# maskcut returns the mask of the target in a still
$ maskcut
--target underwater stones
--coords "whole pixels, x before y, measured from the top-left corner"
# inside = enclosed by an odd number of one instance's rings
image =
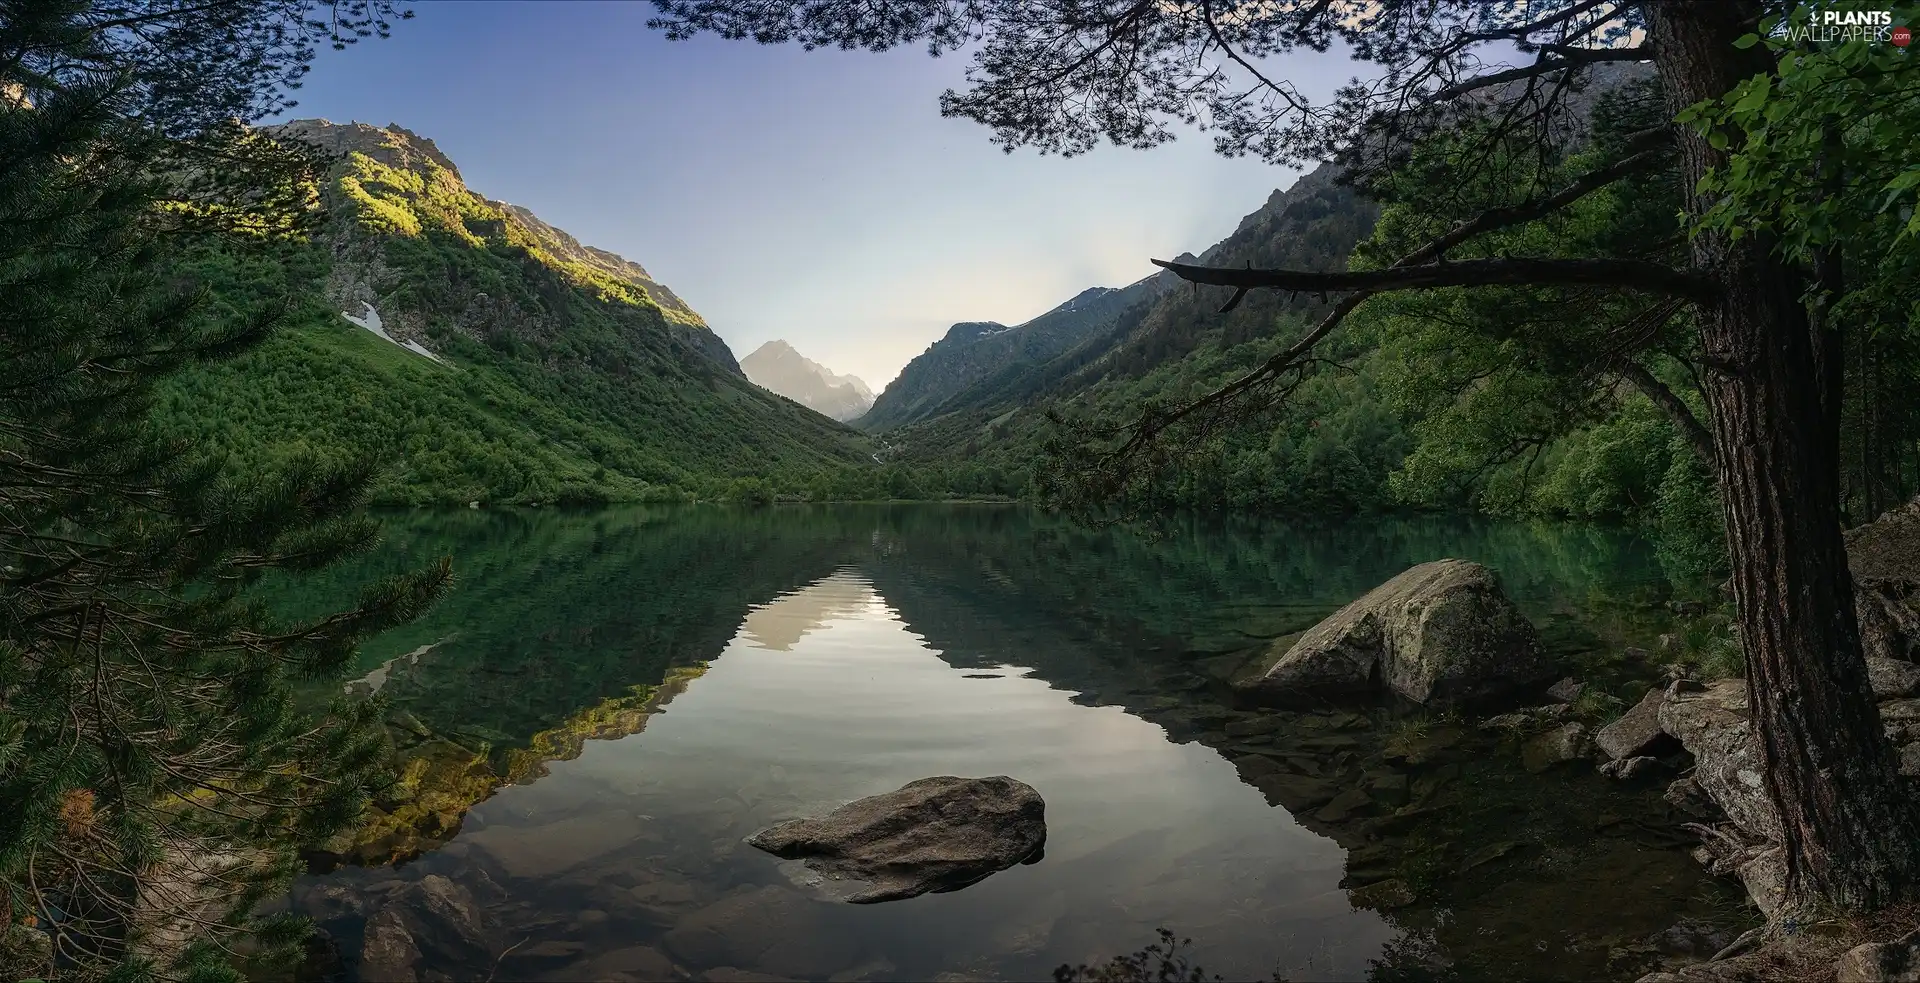
[[[1331,801],[1338,792],[1337,787],[1329,781],[1316,777],[1277,772],[1254,779],[1251,783],[1264,794],[1269,803],[1285,809],[1291,814],[1300,814],[1317,808]]]
[[[469,834],[463,839],[493,860],[506,875],[513,878],[538,878],[556,875],[590,862],[642,838],[642,832],[630,825],[597,815],[586,815],[532,827],[492,825]]]
[[[1531,738],[1522,748],[1523,767],[1530,773],[1540,773],[1556,765],[1578,760],[1587,755],[1590,742],[1587,728],[1579,722],[1569,722]]]
[[[1229,737],[1242,738],[1273,734],[1281,728],[1283,722],[1280,718],[1269,716],[1255,716],[1227,721],[1221,729]]]
[[[739,967],[746,970],[823,978],[855,962],[860,954],[853,939],[831,929],[824,917],[822,904],[786,887],[767,886],[728,896],[687,916],[660,938],[670,954],[689,965]]]
[[[1600,773],[1605,776],[1622,780],[1630,780],[1657,769],[1660,765],[1660,759],[1650,756],[1636,756],[1614,760],[1602,764],[1599,769]]]
[[[1410,788],[1409,777],[1405,772],[1382,771],[1369,773],[1364,788],[1374,800],[1389,808],[1396,808],[1407,804],[1410,798]]]
[[[1658,713],[1663,730],[1677,738],[1696,760],[1692,779],[1713,804],[1753,839],[1779,841],[1781,834],[1779,819],[1765,792],[1759,744],[1752,734],[1747,714],[1746,681],[1736,678],[1715,682],[1702,692],[1663,701]]]
[[[1920,693],[1920,665],[1876,656],[1869,656],[1866,660],[1870,685],[1877,699],[1884,700],[1912,697]]]
[[[1920,983],[1920,932],[1892,942],[1863,944],[1847,951],[1835,963],[1833,967],[1836,983]]]
[[[553,974],[551,978],[557,983],[561,980],[593,980],[599,983],[640,983],[681,978],[670,958],[659,950],[648,946],[633,946],[597,955],[577,969],[569,968],[566,972]]]
[[[1553,723],[1563,720],[1572,713],[1572,707],[1564,702],[1523,709],[1485,719],[1479,723],[1480,729],[1488,731],[1504,731],[1517,734],[1533,732]]]
[[[1714,818],[1719,810],[1692,777],[1684,777],[1671,782],[1662,798],[1679,811],[1698,818]]]
[[[422,955],[398,908],[383,908],[366,922],[359,961],[359,977],[369,983],[411,983],[418,978],[416,970]]]
[[[1572,703],[1576,701],[1584,690],[1585,685],[1570,677],[1562,679],[1549,688],[1547,693],[1551,698],[1564,703]]]
[[[1366,789],[1355,788],[1341,792],[1313,814],[1313,818],[1324,823],[1339,823],[1370,809],[1376,804],[1373,798]]]
[[[1238,685],[1243,692],[1263,702],[1282,705],[1329,696],[1374,693],[1384,689],[1421,705],[1442,706],[1478,703],[1552,678],[1533,627],[1504,594],[1494,573],[1477,563],[1450,558],[1417,565],[1384,583],[1315,626],[1282,651],[1268,650],[1273,662],[1265,673]]]
[[[1497,861],[1521,850],[1526,845],[1517,841],[1500,841],[1473,851],[1464,858],[1460,870],[1464,874]]]
[[[1411,887],[1403,880],[1394,878],[1357,888],[1349,892],[1350,901],[1355,907],[1383,911],[1405,907],[1414,903],[1417,899]]]
[[[811,886],[830,896],[854,903],[877,903],[960,889],[1008,867],[1038,860],[1046,837],[1044,800],[1031,787],[1005,776],[970,778],[943,776],[917,780],[895,791],[856,800],[820,817],[792,820],[761,831],[748,838],[749,845],[786,859],[799,860],[820,879]]]
[[[396,983],[418,979],[424,967],[433,966],[443,973],[457,968],[485,967],[503,946],[498,945],[496,925],[466,888],[437,873],[408,884],[393,894],[367,919],[360,954],[362,980]]]
[[[1667,736],[1661,725],[1659,710],[1666,700],[1666,691],[1656,688],[1649,690],[1642,700],[1618,719],[1600,729],[1595,736],[1595,745],[1611,759],[1616,760],[1644,755],[1658,746]]]

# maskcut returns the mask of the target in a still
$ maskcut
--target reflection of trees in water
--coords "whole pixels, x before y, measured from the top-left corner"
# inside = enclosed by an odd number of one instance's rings
[[[1220,975],[1207,973],[1203,967],[1194,964],[1183,950],[1193,945],[1193,939],[1176,937],[1175,933],[1163,927],[1157,930],[1159,940],[1129,954],[1118,956],[1098,965],[1061,965],[1052,972],[1055,983],[1212,983],[1225,979]],[[1286,978],[1277,972],[1269,978],[1275,983],[1285,983]]]

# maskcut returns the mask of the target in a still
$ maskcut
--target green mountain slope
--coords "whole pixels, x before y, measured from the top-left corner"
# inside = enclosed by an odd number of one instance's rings
[[[909,363],[857,423],[867,430],[885,430],[938,417],[994,400],[1000,392],[1017,387],[1025,374],[1093,338],[1108,332],[1128,309],[1166,290],[1169,282],[1157,274],[1123,288],[1092,287],[1039,317],[1012,327],[993,322],[962,322]]]
[[[582,244],[519,207],[489,200],[467,189],[454,166],[431,142],[401,129],[302,121],[275,128],[274,135],[316,144],[338,159],[320,192],[325,234],[269,257],[202,244],[183,262],[187,272],[210,286],[218,304],[234,315],[283,295],[295,298],[284,327],[268,343],[238,359],[200,369],[174,380],[162,401],[162,418],[175,433],[228,454],[233,468],[247,470],[298,454],[377,459],[388,466],[375,494],[383,502],[519,502],[612,500],[716,492],[734,479],[757,476],[787,487],[849,469],[870,468],[872,449],[859,433],[757,388],[742,375],[730,351],[690,307],[637,264]]]
[[[1254,291],[1235,312],[1220,314],[1224,293],[1165,283],[1143,292],[1104,326],[1048,360],[1011,364],[942,401],[939,410],[897,427],[879,428],[901,461],[964,462],[1009,475],[1030,474],[1042,462],[1041,444],[1053,430],[1044,415],[1050,408],[1078,418],[1125,420],[1147,400],[1168,400],[1207,391],[1249,369],[1292,339],[1322,309],[1320,298]],[[1159,490],[1179,505],[1341,511],[1377,505],[1384,478],[1406,452],[1398,422],[1372,393],[1364,375],[1321,379],[1300,392],[1283,420],[1223,438],[1186,461],[1181,487]],[[1333,167],[1321,167],[1273,196],[1198,260],[1211,265],[1320,269],[1343,269],[1353,248],[1372,231],[1378,207],[1335,181]]]

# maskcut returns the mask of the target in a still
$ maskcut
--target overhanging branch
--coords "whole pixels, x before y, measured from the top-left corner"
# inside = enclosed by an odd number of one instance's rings
[[[1649,261],[1617,259],[1573,259],[1507,258],[1434,263],[1361,271],[1321,272],[1268,269],[1236,269],[1199,266],[1156,259],[1150,261],[1193,283],[1235,287],[1241,292],[1263,288],[1310,293],[1384,292],[1397,290],[1496,285],[1584,286],[1617,287],[1711,303],[1719,296],[1719,287],[1708,278]]]
[[[1543,58],[1533,64],[1478,76],[1438,90],[1425,99],[1429,102],[1444,102],[1481,89],[1540,76],[1561,70],[1607,62],[1646,61],[1654,57],[1650,44],[1627,48],[1565,49],[1551,60]]]

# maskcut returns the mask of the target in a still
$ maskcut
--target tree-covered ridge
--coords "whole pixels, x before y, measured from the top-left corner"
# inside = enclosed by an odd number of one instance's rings
[[[217,304],[234,311],[290,297],[291,317],[265,344],[235,360],[201,367],[170,380],[160,400],[162,419],[176,433],[224,453],[236,470],[249,470],[303,453],[334,460],[375,460],[386,466],[375,488],[377,502],[420,504],[594,501],[719,496],[741,479],[793,491],[823,475],[874,469],[872,450],[859,434],[761,390],[744,379],[723,342],[678,298],[633,263],[583,245],[520,209],[475,195],[432,143],[403,130],[298,123],[271,132],[307,141],[335,157],[316,195],[324,210],[319,234],[264,256],[205,240],[181,255],[182,271],[209,288]],[[421,357],[345,319],[369,304],[394,340],[421,345],[439,359]]]

